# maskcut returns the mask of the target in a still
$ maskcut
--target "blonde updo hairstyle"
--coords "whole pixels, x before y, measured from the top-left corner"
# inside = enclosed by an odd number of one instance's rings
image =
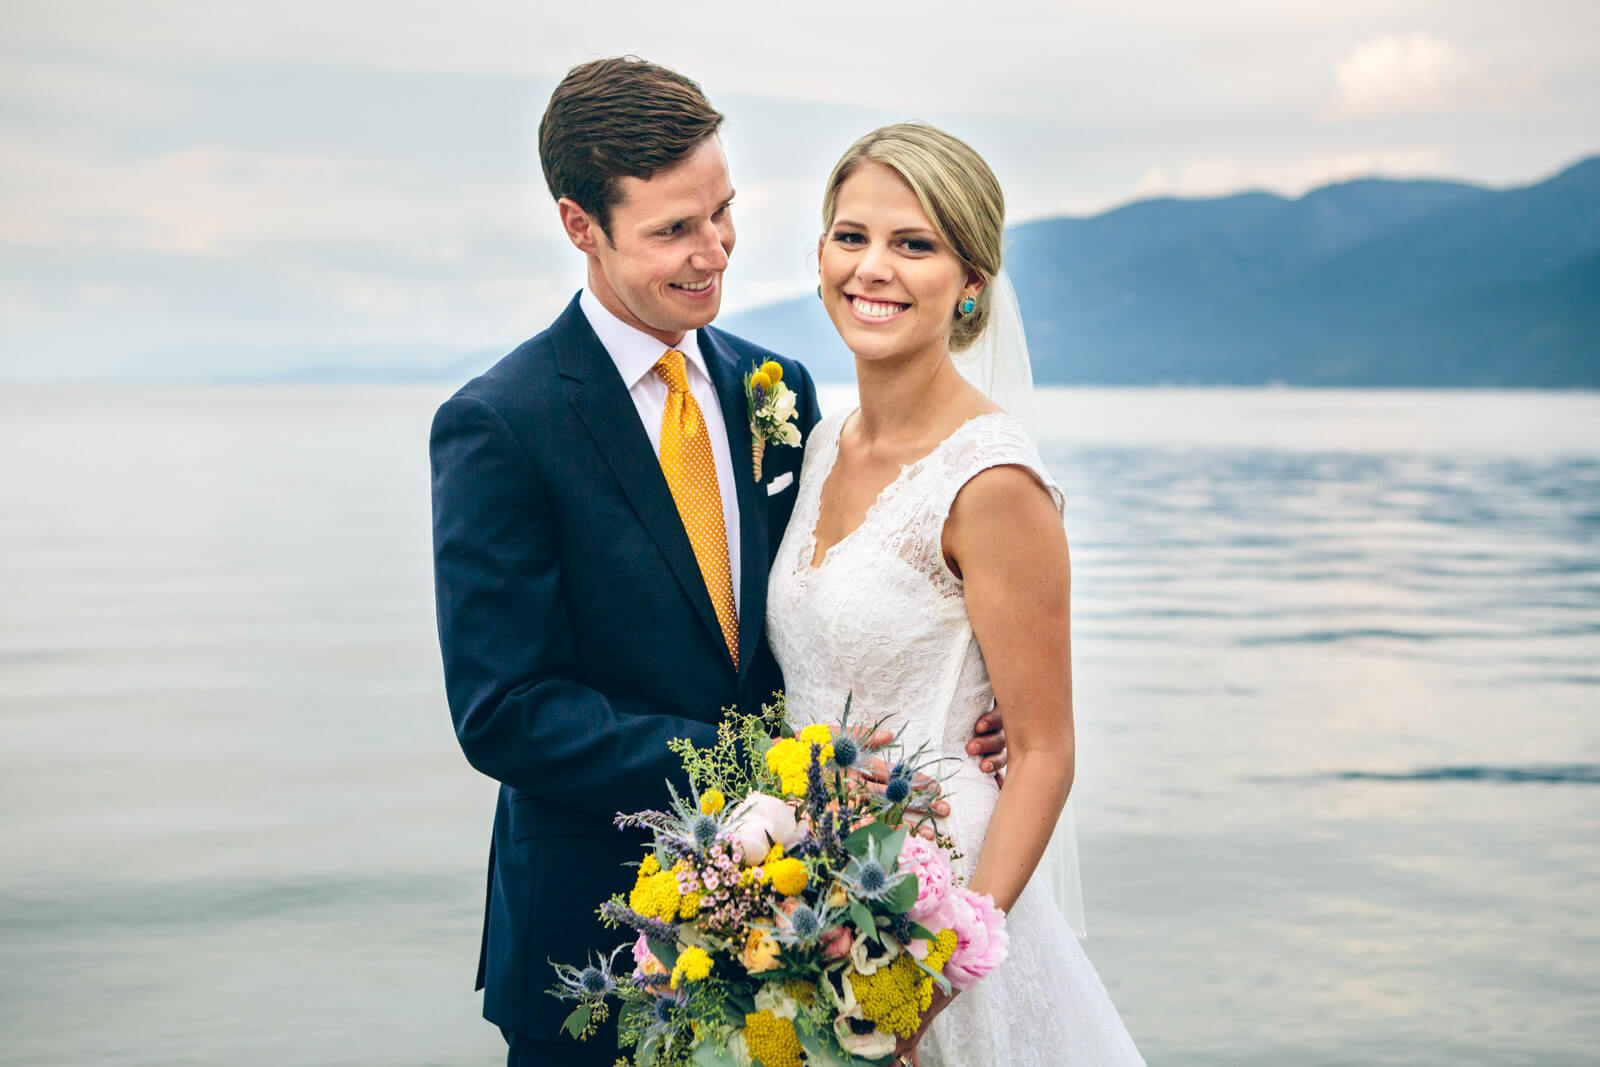
[[[941,237],[967,268],[983,277],[984,286],[975,298],[975,310],[962,317],[953,307],[949,350],[961,352],[975,343],[989,321],[993,283],[1001,268],[1004,218],[1004,198],[999,183],[985,161],[967,143],[927,123],[909,122],[882,127],[863,136],[845,152],[828,179],[823,202],[824,233],[831,229],[840,188],[853,171],[864,163],[878,163],[891,169],[908,184]]]

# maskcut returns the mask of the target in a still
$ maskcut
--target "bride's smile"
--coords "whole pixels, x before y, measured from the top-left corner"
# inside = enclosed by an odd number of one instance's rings
[[[943,357],[958,304],[981,280],[945,242],[910,186],[891,167],[869,162],[856,168],[840,186],[832,224],[819,241],[819,263],[823,301],[842,339],[859,359]]]

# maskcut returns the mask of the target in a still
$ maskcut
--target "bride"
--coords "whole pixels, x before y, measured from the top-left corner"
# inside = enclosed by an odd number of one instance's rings
[[[951,356],[992,337],[1015,311],[1000,273],[1004,212],[1002,191],[989,168],[967,144],[927,124],[899,124],[868,133],[847,151],[828,180],[819,250],[822,301],[856,362],[860,407],[822,420],[809,436],[795,511],[771,570],[767,623],[796,723],[834,720],[848,693],[865,721],[886,718],[906,747],[946,756],[943,791],[952,811],[945,826],[963,856],[960,873],[1008,914],[1009,957],[988,979],[951,999],[936,997],[918,1034],[895,1050],[900,1062],[934,1067],[1109,1066],[1144,1063],[1065,919],[1036,873],[1071,787],[1074,762],[1069,624],[1069,560],[1062,519],[1063,498],[1019,421],[962,376]],[[965,751],[971,724],[994,700],[1004,711],[1010,761],[1003,791]],[[998,358],[1026,370],[1019,326]]]

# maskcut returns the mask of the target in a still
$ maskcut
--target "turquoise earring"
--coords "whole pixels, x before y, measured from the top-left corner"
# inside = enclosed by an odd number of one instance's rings
[[[975,301],[971,296],[963,300],[959,306],[959,313],[963,316],[970,315],[975,309],[976,305]]]
[[[816,288],[816,293],[819,299],[822,299],[822,288],[819,282]]]

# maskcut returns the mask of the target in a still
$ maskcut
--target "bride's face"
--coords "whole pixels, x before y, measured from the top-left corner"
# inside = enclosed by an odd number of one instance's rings
[[[859,165],[839,187],[832,225],[818,242],[822,297],[834,325],[851,351],[860,359],[909,361],[927,354],[946,355],[954,311],[963,296],[975,291],[977,282],[931,222],[910,186],[894,170],[874,162]]]

